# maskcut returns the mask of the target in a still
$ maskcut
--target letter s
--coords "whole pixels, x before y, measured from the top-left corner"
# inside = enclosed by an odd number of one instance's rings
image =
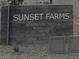
[[[19,19],[19,15],[17,14],[15,15],[13,15],[13,21],[18,21]]]

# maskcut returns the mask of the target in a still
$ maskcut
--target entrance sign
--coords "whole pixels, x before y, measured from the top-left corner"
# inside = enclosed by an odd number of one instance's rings
[[[11,6],[10,9],[10,17],[9,21],[10,19],[9,23],[10,25],[9,29],[10,27],[9,32],[10,30],[9,35],[10,35],[9,39],[11,39],[22,40],[20,41],[25,40],[22,42],[29,42],[27,41],[31,42],[29,41],[37,42],[41,42],[39,41],[44,42],[42,41],[47,42],[48,38],[51,36],[59,36],[72,35],[73,31],[73,9],[71,5],[40,5],[38,6]]]
[[[9,14],[10,12],[9,17],[9,36],[8,34],[9,38],[9,42],[13,42],[14,41],[24,43],[24,42],[27,43],[35,42],[36,43],[40,43],[38,42],[43,43],[48,42],[49,37],[52,36],[65,36],[72,35],[73,31],[73,9],[72,5],[36,5],[38,6],[34,5],[32,6],[10,6],[9,10],[10,8]],[[4,33],[3,28],[4,30],[7,26],[6,25],[7,21],[6,21],[8,18],[7,14],[8,13],[4,14],[4,9],[5,9],[7,13],[7,9],[8,10],[5,6],[3,10],[3,7],[2,9],[3,11],[1,21],[1,34],[2,32],[1,37],[2,37],[1,40],[5,39],[3,40],[6,41],[7,31],[8,30],[5,30],[6,36]],[[3,23],[5,20],[5,24]],[[4,19],[5,18],[7,19]]]

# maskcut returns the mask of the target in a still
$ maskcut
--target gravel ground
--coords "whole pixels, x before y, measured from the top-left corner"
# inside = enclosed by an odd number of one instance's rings
[[[46,44],[41,45],[43,44],[31,44],[33,45],[29,44],[31,45],[25,45],[27,46],[22,45],[24,46],[20,45],[19,44],[20,52],[16,53],[13,51],[13,46],[6,46],[0,45],[0,59],[79,59],[79,53],[67,54],[49,54],[48,52],[48,48]]]

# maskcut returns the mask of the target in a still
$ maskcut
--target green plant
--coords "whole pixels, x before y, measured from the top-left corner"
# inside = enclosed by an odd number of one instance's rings
[[[18,4],[18,5],[22,5],[22,4],[24,0],[17,0]]]

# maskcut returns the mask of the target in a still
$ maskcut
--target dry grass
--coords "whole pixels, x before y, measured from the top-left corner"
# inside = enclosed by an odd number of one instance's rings
[[[0,49],[0,59],[79,59],[79,54],[78,53],[70,54],[49,54],[48,52],[48,48],[47,44],[30,44],[25,46],[23,45],[24,46],[20,45],[19,44],[20,52],[16,53],[13,51],[13,46],[2,46],[1,44]]]

